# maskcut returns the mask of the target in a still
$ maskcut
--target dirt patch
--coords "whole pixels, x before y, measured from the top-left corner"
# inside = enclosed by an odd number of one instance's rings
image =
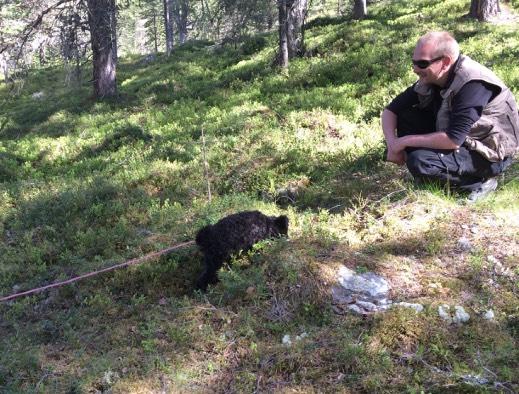
[[[511,24],[515,23],[519,21],[519,15],[517,15],[515,11],[510,8],[506,5],[501,2],[499,6],[501,11],[495,16],[491,17],[488,22],[490,23],[497,24]]]

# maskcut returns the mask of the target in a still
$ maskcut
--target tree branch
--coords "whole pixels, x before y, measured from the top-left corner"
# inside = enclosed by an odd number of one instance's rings
[[[77,0],[59,0],[58,2],[42,11],[35,19],[26,26],[21,34],[22,41],[16,58],[19,58],[20,54],[32,33],[33,33],[42,22],[45,16],[52,11],[63,4],[72,2]],[[0,47],[0,55],[15,44],[13,43],[6,43]]]

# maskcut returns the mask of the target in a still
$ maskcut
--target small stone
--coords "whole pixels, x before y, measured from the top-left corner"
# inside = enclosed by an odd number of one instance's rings
[[[450,306],[444,304],[438,307],[438,311],[440,318],[450,323],[452,322],[452,319],[449,312],[450,308]]]
[[[477,234],[479,231],[480,230],[476,227],[472,227],[471,226],[470,231],[472,234]]]
[[[505,268],[503,266],[500,262],[496,260],[494,264],[494,268],[493,269],[495,273],[495,274],[500,275],[504,275],[506,272]]]
[[[453,322],[459,324],[468,322],[470,318],[470,315],[466,312],[462,306],[455,305],[457,306],[453,307],[455,308],[455,315],[453,319]]]
[[[462,224],[461,227],[463,229],[467,229],[470,227],[466,224]]]
[[[400,302],[399,303],[395,303],[394,306],[399,306],[413,309],[418,313],[422,312],[424,310],[424,306],[420,304],[416,303]]]
[[[377,311],[378,307],[374,303],[363,301],[357,301],[356,304],[357,305],[363,309],[368,312],[373,312]]]
[[[112,386],[115,382],[115,381],[119,379],[119,376],[117,372],[114,372],[110,370],[108,370],[103,374],[103,378],[102,380],[104,385],[110,387],[108,386]]]
[[[290,346],[292,343],[291,338],[290,340],[290,336],[289,334],[285,334],[282,339],[282,344],[286,346]]]
[[[43,91],[38,91],[40,92],[36,92],[31,95],[32,98],[36,100],[38,100],[44,98],[45,94]]]
[[[488,255],[487,258],[487,262],[491,263],[492,264],[493,264],[499,263],[499,260],[492,255]]]
[[[495,317],[493,310],[490,309],[484,313],[482,317],[484,317],[482,318],[489,321],[493,321]]]
[[[457,245],[458,249],[462,250],[463,251],[468,251],[472,249],[472,245],[470,241],[465,237],[461,237],[458,241]]]
[[[487,378],[477,375],[473,375],[469,374],[467,375],[463,375],[461,376],[464,381],[472,385],[485,385],[489,383],[489,381]]]
[[[355,304],[351,304],[347,306],[348,308],[349,309],[359,314],[363,314],[365,313],[360,307]]]
[[[305,332],[301,333],[303,334],[297,335],[295,339],[298,341],[302,339],[303,339],[309,335]]]

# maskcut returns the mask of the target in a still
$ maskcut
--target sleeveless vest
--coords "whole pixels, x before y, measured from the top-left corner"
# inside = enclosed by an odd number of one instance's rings
[[[485,82],[498,88],[499,92],[483,109],[481,117],[473,125],[463,145],[470,150],[475,150],[488,160],[492,162],[498,162],[509,156],[514,156],[519,150],[519,115],[516,101],[512,93],[496,75],[489,69],[466,56],[460,54],[460,59],[456,66],[452,83],[446,88],[440,91],[442,102],[437,115],[436,126],[437,131],[446,131],[449,127],[452,108],[452,99],[467,82],[476,80]],[[421,108],[429,104],[432,99],[432,86],[418,82],[414,88],[418,95]]]

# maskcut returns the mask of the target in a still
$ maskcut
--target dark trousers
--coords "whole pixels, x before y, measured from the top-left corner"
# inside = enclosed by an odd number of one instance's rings
[[[511,164],[513,158],[507,158],[503,161],[494,163],[487,160],[477,152],[469,150],[462,146],[456,150],[448,150],[424,148],[406,148],[407,159],[406,164],[413,177],[419,182],[428,181],[438,182],[442,184],[448,184],[457,188],[468,191],[477,190],[485,180],[501,173]],[[435,114],[427,109],[412,108],[398,115],[397,132],[398,137],[413,134],[424,134],[436,131],[435,122]]]

